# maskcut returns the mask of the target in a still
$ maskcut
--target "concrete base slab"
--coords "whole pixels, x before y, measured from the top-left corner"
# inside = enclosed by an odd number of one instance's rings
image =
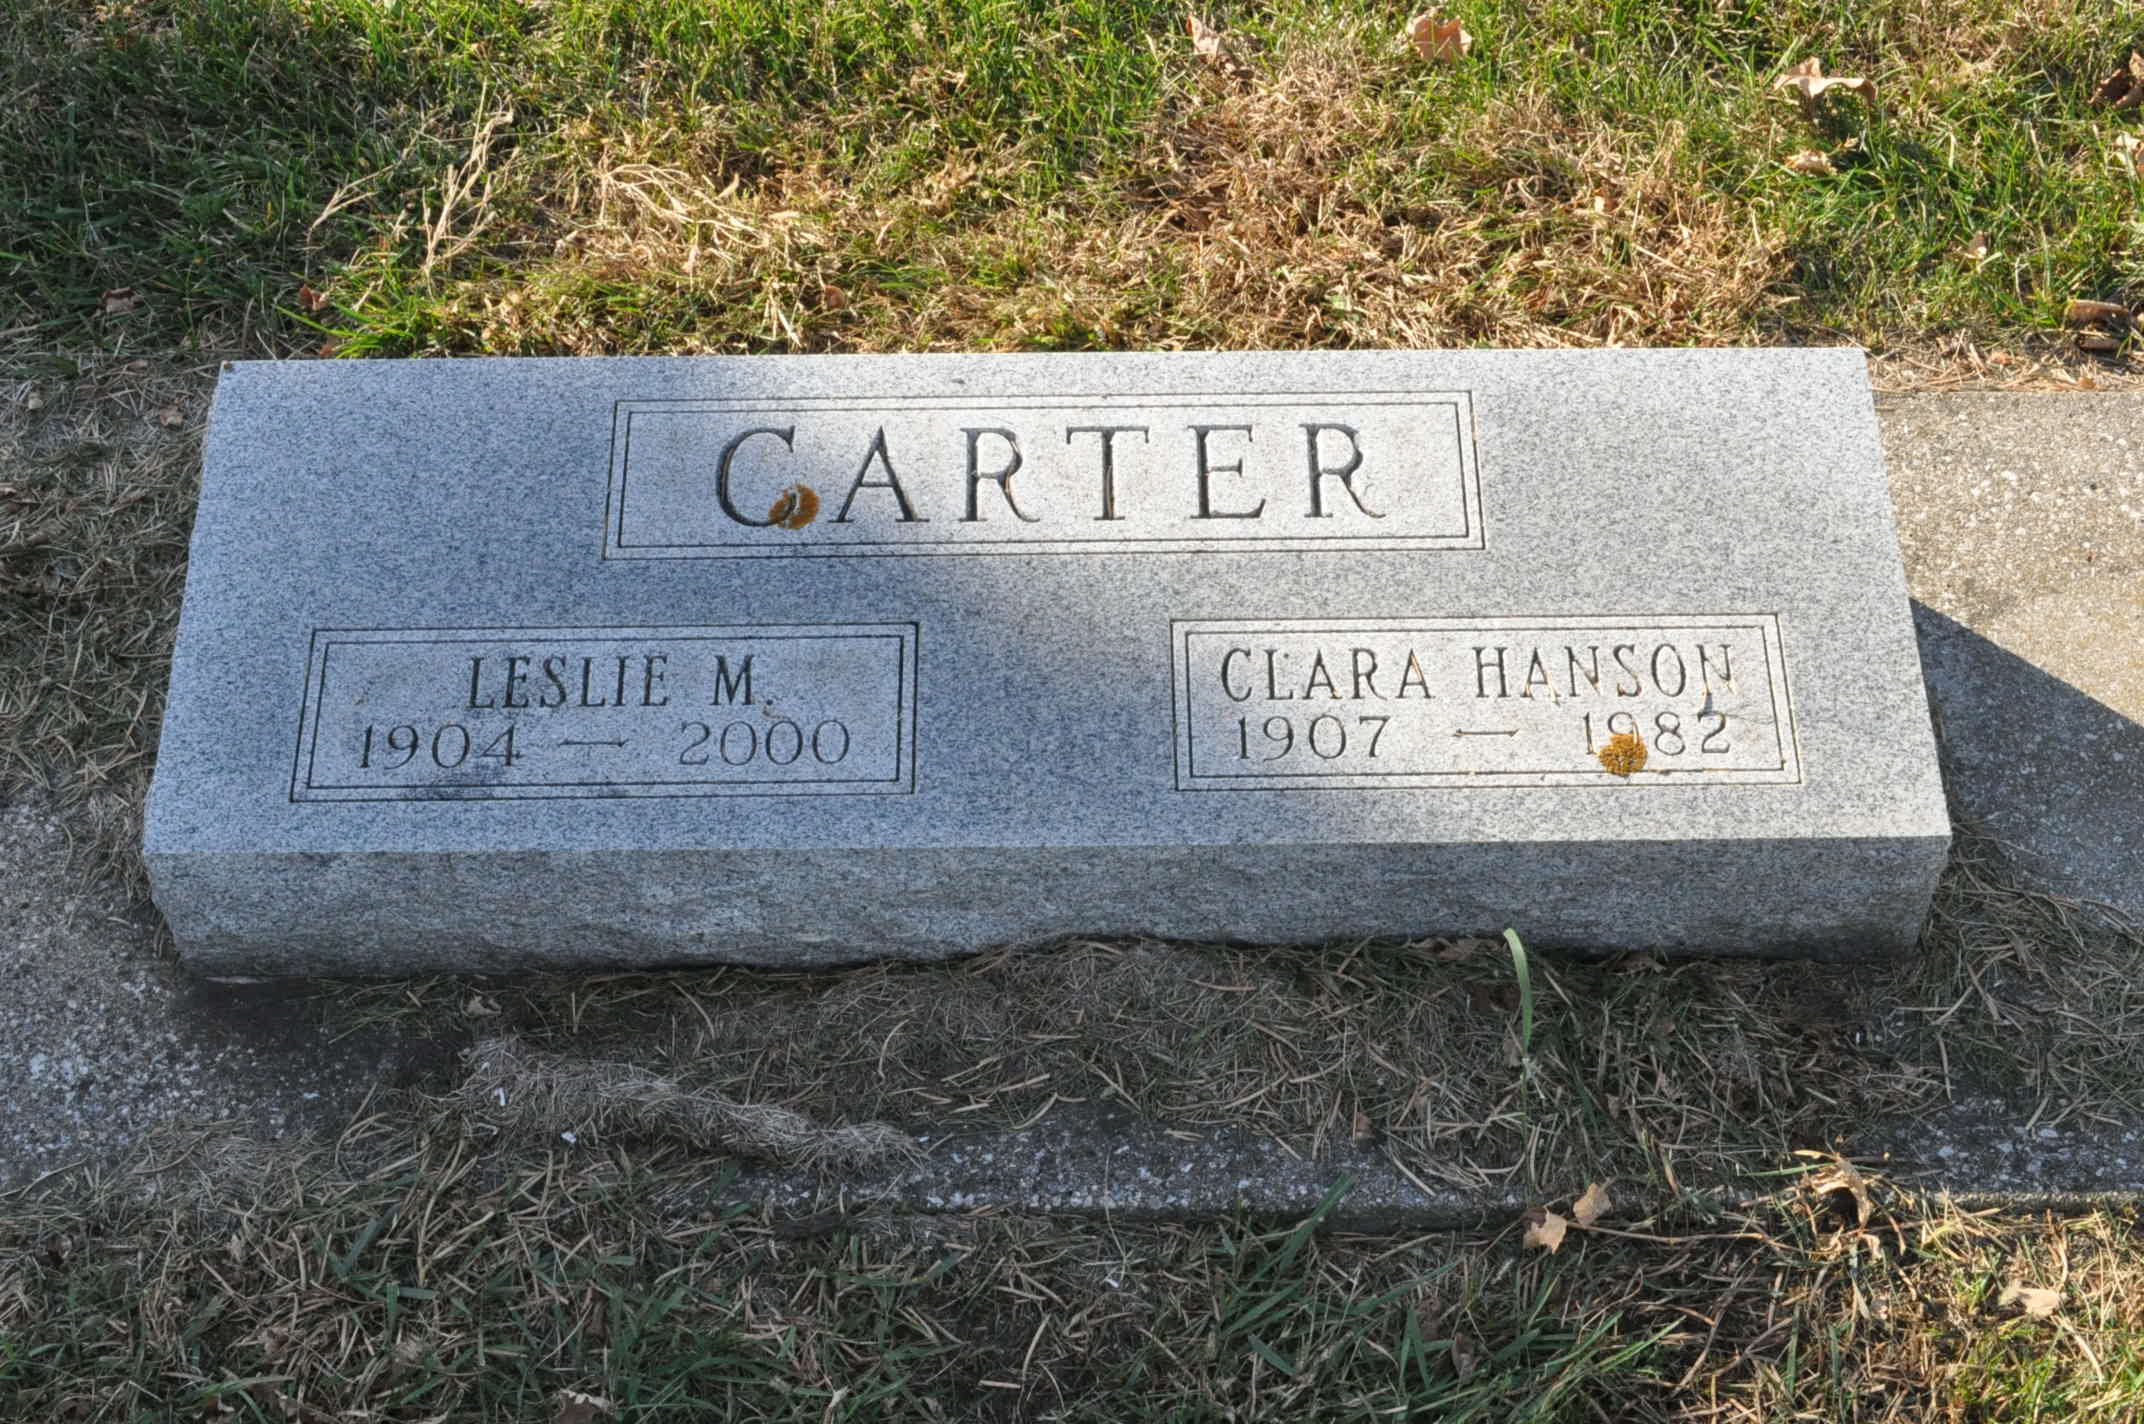
[[[1879,415],[1926,675],[1952,795],[1960,811],[2009,850],[2016,871],[2033,887],[2101,907],[2116,919],[2144,928],[2144,394],[1965,394],[1882,396]]]
[[[919,1160],[906,1166],[830,1178],[797,1172],[747,1171],[726,1189],[728,1200],[798,1214],[865,1209],[929,1212],[996,1210],[1135,1220],[1300,1219],[1338,1189],[1342,1194],[1323,1220],[1335,1229],[1382,1233],[1467,1229],[1507,1220],[1529,1206],[1573,1201],[1590,1183],[1574,1179],[1543,1201],[1509,1185],[1463,1186],[1429,1180],[1401,1168],[1378,1148],[1345,1146],[1308,1159],[1267,1138],[1239,1132],[1168,1129],[1127,1112],[1057,1109],[1043,1121],[1020,1131],[918,1138]],[[2038,1126],[2003,1104],[1981,1101],[1912,1119],[1877,1124],[1837,1147],[1852,1160],[1911,1190],[1967,1203],[2014,1207],[2072,1206],[2144,1197],[2144,1124]],[[1778,1192],[1787,1182],[1772,1174],[1696,1188],[1698,1200],[1724,1205]],[[1665,1193],[1610,1183],[1620,1221],[1647,1215],[1671,1203]]]
[[[1956,804],[2010,847],[2020,881],[2144,921],[2144,493],[2144,395],[1884,397],[1880,408],[1923,652]],[[0,1192],[74,1165],[112,1161],[160,1125],[232,1122],[261,1137],[334,1131],[379,1087],[454,1082],[460,1043],[374,1033],[331,1041],[302,1006],[305,987],[206,984],[173,966],[156,925],[117,891],[71,871],[61,826],[44,806],[19,800],[0,812],[0,963],[12,991],[0,1008]],[[1336,1221],[1391,1229],[1466,1225],[1525,1205],[1508,1189],[1467,1189],[1403,1175],[1379,1150],[1344,1147],[1307,1161],[1265,1138],[1181,1131],[1130,1117],[1058,1111],[1021,1133],[928,1137],[915,1167],[844,1182],[753,1171],[732,1185],[736,1195],[798,1212],[871,1201],[906,1210],[1008,1209],[1160,1216],[1305,1214],[1344,1176],[1355,1184]],[[1919,1189],[2014,1205],[2144,1198],[2144,1139],[2137,1124],[2043,1126],[2026,1106],[1987,1102],[1869,1129],[1841,1148]]]
[[[0,882],[10,887],[0,956],[15,990],[0,1014],[0,1191],[123,1159],[155,1128],[225,1122],[258,1139],[334,1133],[378,1090],[415,1086],[440,1091],[460,1078],[462,1041],[372,1031],[330,1039],[303,1001],[307,986],[212,984],[179,972],[159,945],[156,928],[117,892],[72,873],[62,830],[44,808],[20,803],[0,809]],[[1312,1158],[1252,1132],[1181,1128],[1119,1110],[1060,1106],[1021,1131],[967,1132],[957,1122],[917,1136],[914,1161],[888,1168],[828,1175],[750,1167],[724,1188],[728,1199],[801,1215],[863,1208],[918,1213],[999,1210],[1133,1219],[1300,1218],[1345,1185],[1329,1224],[1368,1232],[1455,1229],[1508,1219],[1533,1202],[1513,1183],[1482,1180],[1471,1163],[1453,1162],[1451,1181],[1403,1168],[1377,1146],[1337,1145]],[[1869,1129],[1837,1147],[1910,1187],[1990,1204],[2033,1205],[2144,1198],[2144,1125],[2039,1124],[2027,1108],[1986,1101]],[[1711,1185],[1707,1199],[1732,1202],[1778,1189],[1777,1177]],[[1615,1188],[1623,1220],[1666,1203],[1625,1184]],[[613,1050],[630,1061],[660,1062],[661,1044]],[[1587,1184],[1573,1179],[1557,1195],[1572,1198]]]

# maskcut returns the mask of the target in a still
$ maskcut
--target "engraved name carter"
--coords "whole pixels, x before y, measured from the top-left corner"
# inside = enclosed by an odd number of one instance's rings
[[[603,544],[607,559],[931,554],[1172,552],[1218,550],[1483,548],[1469,396],[1461,392],[1305,395],[823,399],[618,403]]]

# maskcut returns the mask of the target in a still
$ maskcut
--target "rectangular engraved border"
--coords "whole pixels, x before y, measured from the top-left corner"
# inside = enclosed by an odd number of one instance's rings
[[[1801,785],[1803,777],[1779,617],[1775,612],[1754,614],[1509,616],[1335,619],[1171,620],[1173,787],[1179,791],[1253,791],[1319,789],[1395,789],[1455,787],[1592,787],[1740,785]],[[1735,629],[1758,632],[1765,653],[1767,680],[1781,756],[1773,767],[1726,770],[1651,770],[1624,779],[1607,772],[1569,769],[1363,773],[1353,772],[1223,775],[1195,772],[1189,663],[1190,639],[1195,634],[1500,631],[1546,631],[1630,627],[1669,631]]]
[[[619,400],[614,403],[611,466],[606,490],[601,559],[670,559],[1132,554],[1152,553],[1479,550],[1486,547],[1477,465],[1475,418],[1471,391],[1362,391],[1112,394],[1011,397],[963,395],[872,398],[808,397]],[[624,537],[624,509],[633,416],[637,411],[786,412],[1014,409],[1085,409],[1117,403],[1136,409],[1176,406],[1287,405],[1322,399],[1377,405],[1441,405],[1451,408],[1461,466],[1462,525],[1451,534],[1396,536],[1375,533],[1289,537],[1265,535],[1088,539],[901,541],[846,541],[837,545],[626,544]]]
[[[317,628],[311,634],[289,800],[294,803],[341,801],[435,801],[478,802],[541,799],[603,799],[625,797],[792,796],[913,794],[917,667],[921,625],[905,622],[807,625],[651,625],[620,627]],[[380,788],[315,783],[311,777],[319,724],[319,702],[332,649],[339,644],[362,643],[453,644],[544,637],[618,640],[718,640],[748,637],[772,640],[819,638],[887,640],[894,644],[896,771],[892,778],[865,780],[830,778],[819,781],[729,781],[720,783],[568,782],[506,787],[462,786]]]

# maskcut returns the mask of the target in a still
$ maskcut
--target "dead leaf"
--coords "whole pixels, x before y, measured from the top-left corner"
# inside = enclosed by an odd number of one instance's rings
[[[106,290],[102,295],[102,313],[108,316],[123,316],[130,313],[140,305],[142,300],[136,289],[129,287]]]
[[[1525,1213],[1526,1227],[1523,1238],[1524,1246],[1543,1248],[1553,1254],[1559,1250],[1569,1224],[1561,1215],[1536,1206]]]
[[[554,1424],[593,1424],[597,1419],[613,1417],[616,1405],[604,1397],[567,1390],[561,1392],[558,1411],[554,1417]]]
[[[1404,38],[1424,61],[1447,63],[1456,63],[1466,57],[1474,44],[1474,37],[1465,30],[1458,19],[1445,20],[1436,8],[1417,15],[1408,24]]]
[[[2133,50],[2125,65],[2118,68],[2097,86],[2091,97],[2091,102],[2119,110],[2133,107],[2144,102],[2144,56]]]
[[[1488,984],[1474,983],[1466,986],[1467,997],[1470,1008],[1486,1016],[1499,1017],[1516,1012],[1520,1004],[1521,996],[1515,984],[1501,982]]]
[[[1990,236],[1984,231],[1975,234],[1965,243],[1954,250],[1954,255],[1965,261],[1977,264],[1985,262],[1992,253]]]
[[[1374,1145],[1378,1139],[1378,1133],[1371,1119],[1367,1113],[1358,1108],[1353,1113],[1351,1127],[1351,1138],[1356,1147],[1368,1147]]]
[[[2052,1317],[2064,1302],[2063,1293],[2054,1289],[2027,1287],[2012,1281],[2005,1286],[1997,1302],[2000,1307],[2019,1307],[2025,1316],[2041,1318]]]
[[[184,422],[183,412],[176,406],[170,406],[162,409],[159,413],[157,418],[160,425],[166,428],[179,428]]]
[[[840,311],[848,305],[847,295],[840,287],[830,284],[822,284],[819,296],[821,309],[825,311]]]
[[[1874,82],[1861,77],[1824,76],[1820,59],[1811,57],[1790,68],[1775,80],[1774,87],[1792,90],[1806,118],[1813,123],[1817,118],[1818,101],[1828,92],[1837,89],[1859,94],[1874,108],[1876,96]]]
[[[1612,1202],[1604,1187],[1597,1183],[1589,1185],[1574,1205],[1572,1214],[1574,1223],[1582,1228],[1590,1228],[1612,1208]]]
[[[329,305],[326,296],[307,284],[301,284],[298,294],[299,304],[308,312],[317,312]]]
[[[482,1017],[495,1016],[501,1013],[499,1005],[492,999],[482,994],[472,994],[464,1003],[462,1010],[465,1015]]]
[[[1827,155],[1813,150],[1801,150],[1790,155],[1782,162],[1790,171],[1807,176],[1831,176],[1837,173],[1836,167]]]
[[[1250,74],[1250,67],[1238,52],[1233,41],[1222,32],[1208,25],[1195,14],[1187,14],[1187,28],[1191,38],[1193,51],[1197,57],[1232,77],[1244,77]]]
[[[2126,328],[2131,320],[2128,308],[2116,303],[2081,298],[2070,301],[2065,313],[2065,324],[2082,327],[2099,326]]]
[[[2114,161],[2127,172],[2134,174],[2144,170],[2144,140],[2127,132],[2115,135],[2111,142]]]
[[[1811,1197],[1819,1201],[1832,1200],[1843,1219],[1851,1213],[1849,1224],[1857,1230],[1866,1226],[1874,1218],[1874,1204],[1865,1179],[1857,1169],[1842,1158],[1834,1158],[1834,1165],[1805,1179],[1804,1186]]]

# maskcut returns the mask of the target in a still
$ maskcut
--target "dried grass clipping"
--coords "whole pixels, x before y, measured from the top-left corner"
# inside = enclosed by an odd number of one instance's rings
[[[863,1167],[915,1152],[910,1137],[880,1121],[824,1128],[797,1111],[775,1106],[743,1103],[666,1078],[635,1065],[571,1059],[533,1050],[511,1036],[481,1041],[468,1052],[471,1072],[450,1098],[459,1111],[504,1133],[553,1140],[565,1134],[583,1145],[613,1136],[664,1137],[706,1150],[779,1163],[815,1167]]]

